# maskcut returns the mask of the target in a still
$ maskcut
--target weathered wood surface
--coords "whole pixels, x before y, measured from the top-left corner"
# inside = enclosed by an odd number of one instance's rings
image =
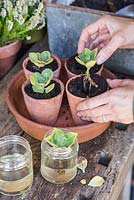
[[[80,147],[79,155],[83,155],[87,158],[88,162],[88,166],[84,175],[81,171],[78,171],[77,175],[73,181],[64,185],[56,185],[49,183],[43,179],[40,173],[40,142],[32,138],[23,132],[18,125],[15,119],[8,109],[7,105],[5,101],[5,96],[7,84],[14,75],[16,73],[21,69],[22,62],[23,58],[16,65],[0,83],[0,136],[12,134],[20,135],[26,138],[30,142],[33,153],[34,171],[34,180],[33,185],[31,189],[26,195],[24,199],[27,200],[117,200],[123,185],[126,176],[131,166],[134,159],[134,124],[129,125],[128,129],[125,131],[120,131],[115,128],[114,124],[106,131],[102,135],[95,139],[91,141],[81,144]],[[84,178],[88,181],[95,175],[99,175],[104,177],[106,181],[105,181],[104,185],[99,188],[92,188],[88,186],[80,184],[80,179]],[[98,159],[101,152],[106,152],[111,158],[108,168],[98,163]],[[37,44],[31,50],[42,50],[47,48],[46,41],[48,40],[44,38],[44,41]],[[3,195],[0,195],[0,200],[10,200],[21,199],[17,197],[7,197]]]

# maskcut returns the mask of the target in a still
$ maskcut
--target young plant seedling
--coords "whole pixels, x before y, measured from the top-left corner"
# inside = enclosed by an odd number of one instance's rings
[[[59,155],[58,158],[50,157],[47,160],[46,166],[51,166],[50,176],[55,174],[57,176],[58,173],[59,177],[58,179],[61,179],[61,181],[65,181],[69,179],[70,175],[75,173],[76,171],[75,164],[76,166],[76,157],[77,155],[73,152],[75,151],[72,146],[74,145],[75,145],[77,134],[73,132],[65,132],[64,130],[56,128],[55,127],[52,131],[52,134],[46,137],[45,136],[45,141],[54,149],[53,151],[55,152],[57,148],[57,152],[59,152]],[[61,155],[60,153],[61,151],[62,153]],[[68,152],[67,154],[66,156],[66,152]],[[65,151],[65,155],[64,153]],[[47,168],[46,170],[48,170]],[[71,148],[72,147],[72,150]]]
[[[44,51],[40,53],[37,53],[33,52],[29,53],[29,55],[30,61],[38,67],[41,68],[39,67],[44,67],[44,66],[49,64],[53,62],[53,57],[52,59],[51,55],[49,51]]]
[[[30,81],[32,85],[32,88],[35,93],[43,93],[41,94],[45,93],[43,92],[48,93],[50,92],[54,89],[55,85],[54,83],[50,84],[53,77],[53,73],[51,69],[46,69],[41,72],[42,73],[37,72],[33,73],[30,77]]]
[[[69,132],[65,133],[63,130],[56,128],[54,128],[51,135],[47,136],[45,139],[51,146],[61,148],[68,148],[72,146],[75,142],[77,135],[77,134],[73,132]]]
[[[84,79],[84,89],[86,84],[85,83],[86,82],[88,81],[90,84],[90,89],[92,85],[96,87],[98,87],[98,85],[91,79],[90,70],[91,68],[95,66],[96,62],[96,58],[98,49],[97,48],[93,50],[90,50],[86,48],[84,48],[82,52],[77,56],[75,58],[78,63],[86,67],[86,74]]]

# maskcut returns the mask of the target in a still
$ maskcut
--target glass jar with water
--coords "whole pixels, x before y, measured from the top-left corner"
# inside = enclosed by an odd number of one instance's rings
[[[32,157],[32,153],[28,141],[26,140],[22,137],[13,135],[11,135],[0,138],[0,193],[11,196],[20,195],[24,193],[31,187],[33,180],[33,174]]]
[[[49,131],[45,136],[42,142],[41,147],[41,173],[44,178],[48,181],[52,183],[58,184],[62,184],[66,183],[70,181],[76,176],[77,172],[77,166],[78,148],[79,148],[76,135],[72,135],[75,133],[72,133],[67,130],[59,129],[55,128],[55,129]]]

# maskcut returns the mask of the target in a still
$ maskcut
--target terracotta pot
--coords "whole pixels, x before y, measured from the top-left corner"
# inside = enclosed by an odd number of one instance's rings
[[[72,80],[82,76],[83,75],[78,75],[76,76],[75,76],[68,80],[66,86],[66,91],[69,104],[72,115],[72,117],[76,125],[81,125],[85,124],[90,123],[89,121],[85,121],[80,119],[81,118],[77,116],[77,110],[76,108],[79,103],[87,99],[89,99],[89,97],[85,98],[78,97],[69,92],[68,86],[71,81]],[[98,76],[99,78],[99,75]]]
[[[61,88],[61,92],[55,97],[48,99],[35,99],[27,95],[27,94],[24,89],[30,82],[29,80],[25,81],[22,86],[22,91],[24,98],[25,103],[28,111],[32,119],[36,122],[43,124],[50,125],[54,125],[57,119],[58,115],[61,105],[64,91],[64,87],[63,83],[59,80],[57,79],[53,79],[60,84]]]
[[[79,103],[85,100],[85,98],[83,98],[75,96],[69,92],[68,87],[69,84],[71,80],[81,76],[82,75],[78,75],[76,76],[75,76],[68,80],[66,86],[66,90],[68,101],[72,115],[72,117],[76,125],[81,125],[88,124],[89,122],[81,120],[80,117],[77,116],[77,112],[76,108],[78,104]]]
[[[13,65],[16,59],[17,52],[20,50],[21,46],[21,41],[17,41],[15,42],[10,44],[2,47],[0,47],[0,78],[2,78],[10,69]]]
[[[22,130],[26,133],[35,138],[35,139],[42,140],[44,136],[48,131],[54,127],[69,129],[70,131],[78,133],[78,139],[79,143],[85,142],[94,138],[98,136],[104,132],[109,126],[110,122],[101,123],[97,123],[93,122],[94,123],[89,123],[86,125],[82,125],[78,126],[74,124],[69,106],[67,103],[66,98],[62,100],[62,105],[60,109],[60,114],[59,112],[58,118],[54,126],[50,126],[38,123],[32,120],[27,110],[24,100],[22,92],[22,85],[26,80],[23,70],[21,70],[15,75],[13,77],[9,83],[7,88],[6,99],[8,106],[10,110],[13,114]],[[103,73],[102,71],[102,76],[106,78],[116,78],[112,73],[104,68]],[[62,74],[62,80],[66,79],[66,74]]]
[[[67,64],[68,58],[66,61],[65,59],[64,66],[65,68],[69,79],[77,75],[77,74],[72,73],[68,68]],[[96,74],[101,75],[103,68],[103,64],[102,66],[98,72],[94,74]]]
[[[30,78],[30,76],[34,73],[32,72],[26,68],[27,64],[30,59],[28,56],[23,62],[22,66],[23,64],[23,69],[26,77],[28,81]],[[53,60],[56,60],[58,64],[58,68],[52,73],[54,73],[54,77],[57,78],[59,78],[61,67],[61,62],[59,58],[57,56],[53,55],[51,56],[55,59]]]

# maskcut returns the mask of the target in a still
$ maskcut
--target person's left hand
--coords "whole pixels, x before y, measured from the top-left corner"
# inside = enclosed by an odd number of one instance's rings
[[[80,118],[84,120],[97,122],[102,123],[110,121],[118,122],[128,124],[134,122],[134,80],[130,80],[128,79],[122,80],[116,79],[114,80],[107,80],[107,81],[109,85],[112,89],[102,94],[92,98],[86,100],[82,102],[77,105],[77,114]]]

